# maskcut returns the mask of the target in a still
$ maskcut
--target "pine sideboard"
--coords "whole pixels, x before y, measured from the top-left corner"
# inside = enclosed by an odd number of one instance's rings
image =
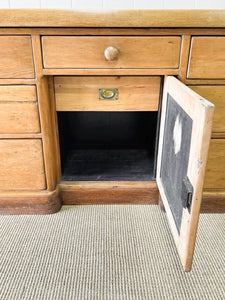
[[[131,10],[105,11],[25,10],[0,10],[0,179],[0,213],[53,213],[58,211],[62,204],[129,203],[142,203],[156,204],[158,200],[158,187],[154,177],[156,166],[158,135],[163,89],[163,83],[167,77],[173,76],[192,90],[215,105],[215,111],[205,177],[202,208],[202,212],[224,212],[225,200],[225,10]],[[117,168],[114,174],[96,177],[92,174],[85,179],[85,167],[79,165],[82,174],[71,171],[71,176],[62,172],[62,161],[65,153],[63,143],[68,144],[70,139],[81,145],[101,139],[101,133],[106,136],[102,140],[109,148],[112,142],[126,144],[124,153],[138,161],[138,154],[127,148],[138,140],[144,144],[149,137],[154,145],[151,151],[153,165],[150,176],[146,173],[139,176],[142,165],[133,174],[125,173],[126,166],[121,165],[121,176]],[[103,152],[95,151],[96,161],[104,156]],[[88,161],[80,149],[76,157]],[[73,165],[73,157],[67,168],[69,173]],[[114,160],[111,151],[105,160]],[[73,130],[81,126],[81,134]],[[91,154],[90,146],[83,152]],[[148,134],[152,127],[154,134]],[[128,130],[134,130],[133,137]],[[118,99],[109,99],[113,95]],[[66,131],[72,132],[69,137]],[[99,100],[100,92],[103,100]],[[122,158],[124,154],[116,154]],[[152,123],[148,126],[149,118]]]

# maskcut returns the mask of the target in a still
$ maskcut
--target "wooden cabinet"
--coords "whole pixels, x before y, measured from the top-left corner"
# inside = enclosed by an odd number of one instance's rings
[[[46,184],[46,191],[53,191],[60,185],[64,203],[67,203],[62,189],[68,189],[67,183],[60,182],[61,174],[61,165],[64,155],[60,158],[59,145],[62,139],[58,135],[58,128],[61,123],[72,133],[64,138],[66,142],[70,139],[80,142],[82,146],[86,143],[96,144],[100,142],[106,146],[115,142],[118,146],[124,141],[123,147],[137,146],[137,140],[143,149],[148,149],[152,161],[157,154],[157,122],[159,123],[164,80],[166,75],[174,75],[202,97],[214,103],[215,109],[211,144],[205,182],[205,190],[223,191],[223,164],[216,163],[223,158],[223,143],[225,136],[224,108],[225,90],[224,73],[225,24],[218,25],[222,12],[199,12],[198,17],[180,12],[178,18],[173,17],[179,13],[171,11],[162,17],[164,13],[145,11],[141,11],[141,19],[138,11],[109,14],[108,18],[76,12],[68,16],[68,20],[56,13],[57,27],[53,26],[52,19],[45,20],[43,13],[32,15],[28,24],[17,11],[12,18],[5,16],[13,12],[1,11],[0,25],[5,27],[0,37],[1,46],[0,55],[0,139],[42,140],[43,151],[39,151],[40,159],[43,159]],[[122,188],[128,185],[120,180],[116,185]],[[88,183],[86,183],[87,200],[89,202]],[[139,151],[133,160],[140,160]],[[165,22],[174,19],[170,26]],[[154,164],[150,166],[153,175]],[[209,14],[211,27],[207,27],[209,23]],[[63,11],[63,17],[68,13]]]

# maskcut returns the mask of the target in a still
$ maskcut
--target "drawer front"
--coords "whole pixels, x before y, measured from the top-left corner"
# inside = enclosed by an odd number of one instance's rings
[[[38,106],[36,102],[26,103],[13,103],[15,104],[1,103],[0,101],[0,133],[38,133],[40,132],[40,128],[38,110]]]
[[[208,159],[206,169],[205,181],[204,186],[205,189],[225,189],[225,139],[212,139],[210,145]]]
[[[38,107],[37,101],[36,90],[35,86],[0,86],[0,133],[40,133],[40,127]]]
[[[16,139],[12,140],[8,139],[0,140],[0,155],[1,159],[0,178],[0,190],[41,190],[46,188],[43,160],[42,142],[38,138],[37,140],[31,139]]]
[[[129,37],[125,36],[117,37],[107,36],[109,37],[94,37],[54,36],[46,36],[42,38],[43,55],[45,68],[94,68],[98,69],[105,68],[173,68],[179,68],[180,47],[181,45],[181,38],[177,36],[147,37]],[[110,57],[112,58],[114,54],[117,55],[114,60],[108,61],[105,56],[105,49],[111,45],[119,51],[116,54],[112,52]]]
[[[157,111],[158,107],[160,86],[160,77],[149,77],[145,76],[133,77],[128,77],[124,76],[120,77],[107,77],[103,76],[99,77],[87,77],[55,77],[54,81],[55,87],[56,110],[59,111]],[[106,92],[113,92],[117,93],[117,97],[103,99],[100,89],[106,89]]]
[[[198,78],[210,79],[214,79],[219,78],[217,79],[225,78],[225,37],[192,37],[192,44],[191,49],[189,66],[188,77],[193,79]]]
[[[206,86],[202,85],[204,86],[190,86],[191,90],[192,89],[200,95],[211,102],[215,105],[215,110],[213,123],[213,127],[212,131],[215,132],[224,133],[225,131],[225,86],[219,86],[214,85]]]
[[[31,36],[0,36],[0,78],[34,78],[34,71],[32,51]]]

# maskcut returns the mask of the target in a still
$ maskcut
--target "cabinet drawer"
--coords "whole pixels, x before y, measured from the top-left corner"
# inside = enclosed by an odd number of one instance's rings
[[[225,139],[212,139],[210,145],[208,159],[206,169],[205,181],[204,186],[205,189],[225,189]]]
[[[36,90],[35,86],[0,86],[0,133],[39,133],[40,131],[39,114],[36,94]]]
[[[124,36],[119,36],[115,37],[109,36],[82,37],[66,36],[44,36],[42,39],[43,55],[45,68],[94,68],[98,69],[105,68],[156,68],[178,68],[179,63],[181,40],[180,36],[144,37],[138,37],[134,36],[130,37]],[[106,48],[112,46],[118,49],[118,57],[114,60],[108,61],[105,57],[104,53]]]
[[[205,98],[211,102],[215,105],[215,110],[213,123],[213,127],[212,131],[215,132],[225,132],[225,86],[214,85],[206,86],[202,85],[204,86],[190,86],[191,90],[192,89],[200,95]]]
[[[0,133],[40,133],[40,128],[37,102],[32,102],[22,103],[18,102],[14,103],[8,103],[0,102]]]
[[[116,77],[107,77],[103,76],[99,77],[87,77],[55,77],[54,81],[55,83],[55,88],[56,110],[59,111],[157,111],[158,107],[160,86],[160,77],[149,77],[145,76],[137,77],[128,76]],[[106,89],[106,91],[117,93],[117,96],[113,97],[115,99],[102,97],[101,90],[98,89]]]
[[[192,37],[192,41],[189,66],[188,78],[203,78],[208,79],[225,78],[225,37],[217,37]]]
[[[42,144],[41,140],[24,139],[16,140],[4,139],[0,141],[0,155],[1,159],[0,178],[0,190],[38,190],[45,189],[46,187],[44,170]]]
[[[32,51],[31,36],[0,36],[0,78],[34,78],[34,71]]]

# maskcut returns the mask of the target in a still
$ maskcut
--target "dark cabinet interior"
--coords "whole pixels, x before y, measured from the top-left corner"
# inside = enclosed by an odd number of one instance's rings
[[[58,112],[58,118],[60,149],[61,153],[62,181],[152,181],[155,177],[155,146],[157,122],[157,116],[158,112]]]

